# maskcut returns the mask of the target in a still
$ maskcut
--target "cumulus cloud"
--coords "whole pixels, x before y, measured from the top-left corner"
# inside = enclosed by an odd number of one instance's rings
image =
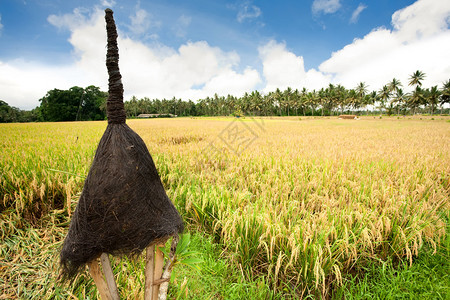
[[[357,22],[362,11],[366,9],[367,7],[367,6],[361,3],[360,3],[356,9],[354,10],[350,19],[350,23],[357,23]]]
[[[410,74],[419,69],[427,74],[424,85],[439,85],[449,77],[450,71],[450,63],[448,59],[448,53],[450,53],[450,31],[448,27],[450,18],[450,2],[437,2],[433,0],[420,0],[411,5],[394,13],[392,17],[393,30],[382,28],[377,28],[361,39],[355,39],[353,43],[332,54],[331,58],[321,64],[318,69],[325,73],[331,74],[334,82],[343,84],[348,87],[353,87],[359,82],[363,81],[369,84],[371,89],[379,89],[391,79],[396,78],[402,80],[405,86]]]
[[[230,94],[237,96],[261,87],[266,93],[276,89],[295,88],[319,89],[327,86],[329,82],[352,88],[362,81],[369,85],[369,89],[378,90],[394,77],[401,80],[406,90],[408,77],[418,69],[426,73],[425,86],[439,85],[449,79],[450,65],[448,58],[450,51],[450,1],[418,0],[413,4],[394,13],[392,17],[392,29],[382,27],[376,28],[362,38],[356,39],[350,44],[335,52],[316,69],[305,70],[304,57],[288,49],[287,44],[277,41],[271,41],[258,48],[262,68],[261,74],[253,66],[242,69],[239,55],[232,51],[227,52],[204,41],[188,42],[176,48],[171,47],[155,42],[150,46],[124,34],[119,26],[120,63],[125,90],[125,100],[134,95],[138,97],[197,99],[212,95],[217,92],[220,96]],[[33,108],[39,104],[37,100],[45,95],[47,91],[54,88],[67,89],[75,85],[82,86],[93,84],[107,91],[107,72],[104,64],[106,36],[103,11],[76,9],[70,14],[49,16],[48,21],[59,29],[70,31],[70,42],[73,47],[72,55],[64,66],[50,66],[24,60],[0,61],[0,88],[2,99],[12,105],[28,109]]]
[[[322,13],[326,14],[330,14],[334,13],[341,7],[340,0],[314,0],[312,6],[312,12],[315,14]]]
[[[51,67],[42,65],[38,62],[19,60],[14,60],[6,63],[0,61],[0,89],[2,93],[2,100],[6,101],[9,105],[25,109],[32,109],[39,105],[38,99],[44,97],[46,92],[55,88],[63,89],[67,89],[75,85],[82,86],[86,86],[90,84],[83,77],[84,73],[76,68],[69,66],[65,66]]]
[[[196,100],[201,97],[212,96],[216,92],[220,95],[233,94],[240,97],[244,92],[253,90],[262,81],[256,69],[248,68],[241,72],[237,71],[240,61],[239,55],[233,51],[226,52],[203,41],[191,42],[182,45],[177,49],[171,48],[161,44],[149,46],[122,33],[119,26],[119,39],[120,65],[125,91],[125,100],[133,95],[138,97],[161,98],[167,98],[178,97],[186,100],[190,98]],[[85,86],[92,84],[107,90],[107,72],[104,64],[106,36],[103,12],[98,9],[88,14],[80,10],[76,10],[70,14],[57,16],[53,15],[48,18],[49,22],[59,28],[70,30],[71,34],[69,41],[73,47],[74,62],[64,66],[50,67],[24,61],[20,62],[14,61],[0,63],[0,89],[5,101],[9,99],[17,106],[27,108],[32,108],[38,105],[37,99],[45,95],[46,91],[54,88],[67,89],[74,85]]]
[[[258,7],[250,3],[250,1],[245,1],[245,2],[241,4],[238,10],[237,18],[238,22],[242,23],[243,22],[248,19],[253,19],[258,18],[261,14],[261,9]]]
[[[286,44],[273,41],[273,40],[258,49],[263,66],[263,72],[266,83],[264,90],[265,93],[275,90],[277,88],[284,89],[288,87],[297,88],[307,87],[310,89],[318,88],[326,85],[329,80],[321,73],[314,69],[305,72],[303,57],[295,55],[294,53],[286,49]]]

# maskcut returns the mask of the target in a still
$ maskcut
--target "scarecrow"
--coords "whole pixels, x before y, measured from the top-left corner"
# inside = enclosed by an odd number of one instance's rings
[[[183,221],[165,191],[152,158],[143,140],[127,125],[123,101],[123,88],[118,63],[117,33],[112,9],[105,9],[105,15],[107,34],[107,49],[106,64],[109,76],[109,96],[107,102],[108,125],[100,141],[91,167],[87,177],[60,254],[62,280],[71,280],[87,265],[103,299],[119,299],[108,255],[137,255],[147,248],[145,299],[156,299],[160,285],[166,280],[165,291],[167,294],[167,277],[170,273],[179,233],[183,232]],[[162,245],[173,236],[171,251],[163,274],[163,256],[158,247],[154,254],[155,245]],[[98,258],[100,258],[107,282],[105,282],[98,264]]]

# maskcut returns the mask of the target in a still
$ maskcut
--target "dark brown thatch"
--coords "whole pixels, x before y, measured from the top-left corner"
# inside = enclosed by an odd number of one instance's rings
[[[104,252],[111,254],[137,254],[151,244],[159,240],[181,232],[183,228],[182,219],[166,194],[152,158],[143,141],[134,131],[125,124],[125,114],[123,102],[123,88],[118,63],[117,33],[112,10],[107,9],[105,18],[107,26],[108,43],[106,64],[109,76],[109,94],[107,105],[108,125],[100,141],[89,173],[85,181],[83,190],[69,228],[60,256],[63,279],[71,279],[88,262],[98,257]]]

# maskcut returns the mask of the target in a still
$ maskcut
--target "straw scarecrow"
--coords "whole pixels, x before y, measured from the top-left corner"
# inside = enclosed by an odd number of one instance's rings
[[[161,295],[167,292],[167,287],[179,233],[183,232],[183,221],[165,191],[151,156],[143,140],[125,122],[126,118],[123,101],[123,88],[118,63],[117,33],[112,9],[105,9],[105,15],[107,34],[107,49],[106,64],[109,76],[109,96],[107,102],[108,125],[99,143],[91,168],[85,181],[82,193],[72,219],[60,256],[62,270],[61,275],[64,280],[71,280],[87,264],[103,299],[119,299],[108,255],[137,255],[147,248],[145,299],[156,299],[161,284]],[[163,273],[163,256],[159,248],[154,253],[155,245],[162,245],[173,236],[171,251]],[[98,264],[98,258],[100,258],[106,279],[105,283]]]

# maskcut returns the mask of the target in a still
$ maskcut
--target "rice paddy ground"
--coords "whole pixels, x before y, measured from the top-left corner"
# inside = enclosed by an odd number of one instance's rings
[[[449,216],[450,206],[450,117],[379,117],[367,116],[357,120],[340,120],[336,118],[193,118],[129,120],[128,124],[142,137],[152,155],[168,194],[184,218],[191,237],[190,247],[203,262],[195,268],[180,264],[175,268],[169,293],[173,299],[281,299],[300,298],[369,299],[409,298],[450,299],[450,278],[447,271],[450,267]],[[107,122],[74,122],[65,123],[0,124],[0,243],[0,299],[96,299],[97,291],[87,273],[80,274],[72,285],[61,286],[56,282],[59,250],[99,140]],[[113,263],[121,297],[128,299],[143,298],[143,260],[115,259]]]

